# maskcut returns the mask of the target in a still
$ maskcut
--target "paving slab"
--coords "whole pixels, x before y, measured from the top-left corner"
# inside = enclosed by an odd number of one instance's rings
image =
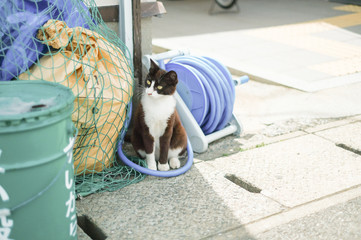
[[[239,152],[242,148],[242,143],[238,142],[239,138],[233,135],[230,135],[215,141],[208,145],[207,151],[206,151],[202,153],[194,153],[195,161],[196,163],[198,160],[202,160],[206,161],[209,160],[213,160],[216,158],[223,157]]]
[[[277,142],[282,141],[303,135],[306,135],[307,133],[300,131],[296,131],[291,133],[279,135],[271,137],[265,135],[261,133],[253,133],[245,132],[242,136],[238,137],[234,135],[230,135],[215,141],[208,145],[207,151],[200,153],[194,153],[195,160],[194,158],[195,163],[197,163],[201,160],[206,161],[210,161],[220,157],[226,157],[239,152],[266,145]]]
[[[306,128],[302,131],[304,131],[308,133],[313,133],[326,130],[328,129],[335,128],[337,127],[346,125],[354,122],[358,120],[354,118],[356,117],[348,117],[346,118],[345,118],[337,120],[322,124]]]
[[[324,131],[318,132],[316,134],[336,143],[337,145],[345,148],[355,152],[361,153],[361,122],[357,122],[355,123],[330,129]]]
[[[291,131],[295,131],[309,127],[325,124],[328,120],[332,121],[350,116],[359,116],[361,112],[361,108],[355,103],[360,101],[361,83],[321,91],[316,94],[303,92],[281,86],[270,85],[250,80],[250,82],[236,87],[236,99],[233,112],[243,125],[245,133],[264,133],[268,135],[283,134],[287,133]],[[271,128],[276,131],[264,132]],[[320,121],[314,121],[315,119]]]
[[[360,185],[345,191],[339,192],[328,197],[319,199],[282,212],[242,226],[242,228],[237,228],[209,236],[205,239],[229,240],[236,239],[250,239],[249,236],[255,236],[251,239],[320,239],[319,235],[329,236],[324,227],[329,225],[333,228],[338,230],[342,229],[344,235],[334,235],[341,239],[361,239],[359,238],[349,238],[345,236],[359,235],[359,230],[354,229],[359,225],[360,219],[358,211],[351,210],[351,214],[349,214],[350,210],[346,210],[348,209],[349,202],[356,201],[356,206],[360,204],[361,190],[361,185]],[[333,215],[331,209],[335,208],[339,209],[347,214],[346,218],[351,220],[338,225],[337,221],[328,221],[328,218],[318,218],[313,216],[320,216]],[[313,223],[315,226],[298,229],[297,228],[300,219],[307,225],[309,221],[311,226]],[[309,231],[315,227],[319,226],[320,229]],[[282,229],[289,234],[286,234],[279,230]],[[331,238],[320,238],[322,239],[334,239],[332,236]],[[291,233],[291,228],[295,233]],[[339,228],[341,224],[343,228]]]
[[[263,134],[246,134],[240,138],[236,139],[237,142],[241,143],[241,151],[245,151],[246,150],[260,147],[266,145],[290,139],[304,135],[306,135],[306,133],[302,131],[297,131],[289,133],[280,135],[272,137],[267,136]]]
[[[361,120],[361,115],[356,115],[352,117],[352,119],[357,120]]]
[[[335,240],[341,239],[354,240],[361,239],[361,217],[359,213],[361,206],[361,197],[359,197],[344,203],[342,203],[324,210],[299,219],[290,222],[275,228],[263,234],[256,235],[255,238],[260,240],[273,239],[291,239],[295,240],[299,239],[310,240]]]
[[[202,181],[203,180],[194,168],[180,177],[168,179],[160,179],[149,177],[140,183],[129,186],[117,191],[91,195],[77,202],[78,214],[88,215],[96,225],[105,232],[109,239],[171,239],[192,237],[199,238],[219,229],[228,228],[235,225],[237,221],[227,209],[222,202],[213,192],[210,186]],[[211,198],[214,204],[207,204]]]
[[[299,137],[232,155],[226,158],[220,158],[208,163],[226,174],[233,174],[239,179],[249,183],[249,184],[262,190],[261,193],[288,207],[294,207],[345,189],[361,184],[361,156],[338,147],[333,143],[320,137],[313,135],[308,135]]]
[[[195,166],[204,179],[212,188],[214,192],[223,202],[241,224],[245,224],[285,210],[285,207],[269,198],[259,193],[251,192],[240,185],[240,183],[235,179],[214,167],[208,162],[203,162]]]
[[[85,215],[111,239],[198,239],[223,230],[238,227],[244,222],[251,221],[283,210],[281,205],[259,194],[250,193],[226,179],[211,166],[203,163],[198,163],[193,166],[191,170],[184,174],[175,178],[167,178],[147,177],[144,181],[129,186],[117,191],[90,195],[77,202],[78,215]]]

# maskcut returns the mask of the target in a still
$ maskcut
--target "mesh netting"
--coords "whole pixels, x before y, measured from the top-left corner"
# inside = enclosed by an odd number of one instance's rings
[[[78,135],[74,148],[74,169],[76,176],[76,192],[80,195],[87,195],[91,193],[106,190],[111,191],[141,180],[145,176],[120,163],[115,154],[118,141],[122,141],[129,122],[131,101],[133,93],[134,80],[129,51],[117,36],[103,22],[93,0],[11,0],[9,1],[0,1],[0,80],[6,81],[15,80],[43,80],[57,82],[71,88],[76,97],[72,119],[78,130]]]

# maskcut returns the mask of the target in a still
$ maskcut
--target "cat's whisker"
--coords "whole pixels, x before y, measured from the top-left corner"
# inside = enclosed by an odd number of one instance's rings
[[[144,93],[146,88],[146,87],[142,85],[138,85],[136,91],[134,93],[134,98],[140,99]]]

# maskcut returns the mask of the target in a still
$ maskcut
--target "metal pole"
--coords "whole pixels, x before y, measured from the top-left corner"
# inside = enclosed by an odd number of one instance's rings
[[[131,59],[133,59],[133,48],[134,50],[133,43],[133,32],[132,11],[132,1],[128,0],[119,0],[119,25],[118,23],[119,29],[119,36],[123,42],[127,47],[129,50]]]

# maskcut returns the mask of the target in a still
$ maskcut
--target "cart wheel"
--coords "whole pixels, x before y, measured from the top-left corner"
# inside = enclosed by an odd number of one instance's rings
[[[236,2],[238,0],[215,0],[215,1],[221,8],[228,9],[232,7]]]

